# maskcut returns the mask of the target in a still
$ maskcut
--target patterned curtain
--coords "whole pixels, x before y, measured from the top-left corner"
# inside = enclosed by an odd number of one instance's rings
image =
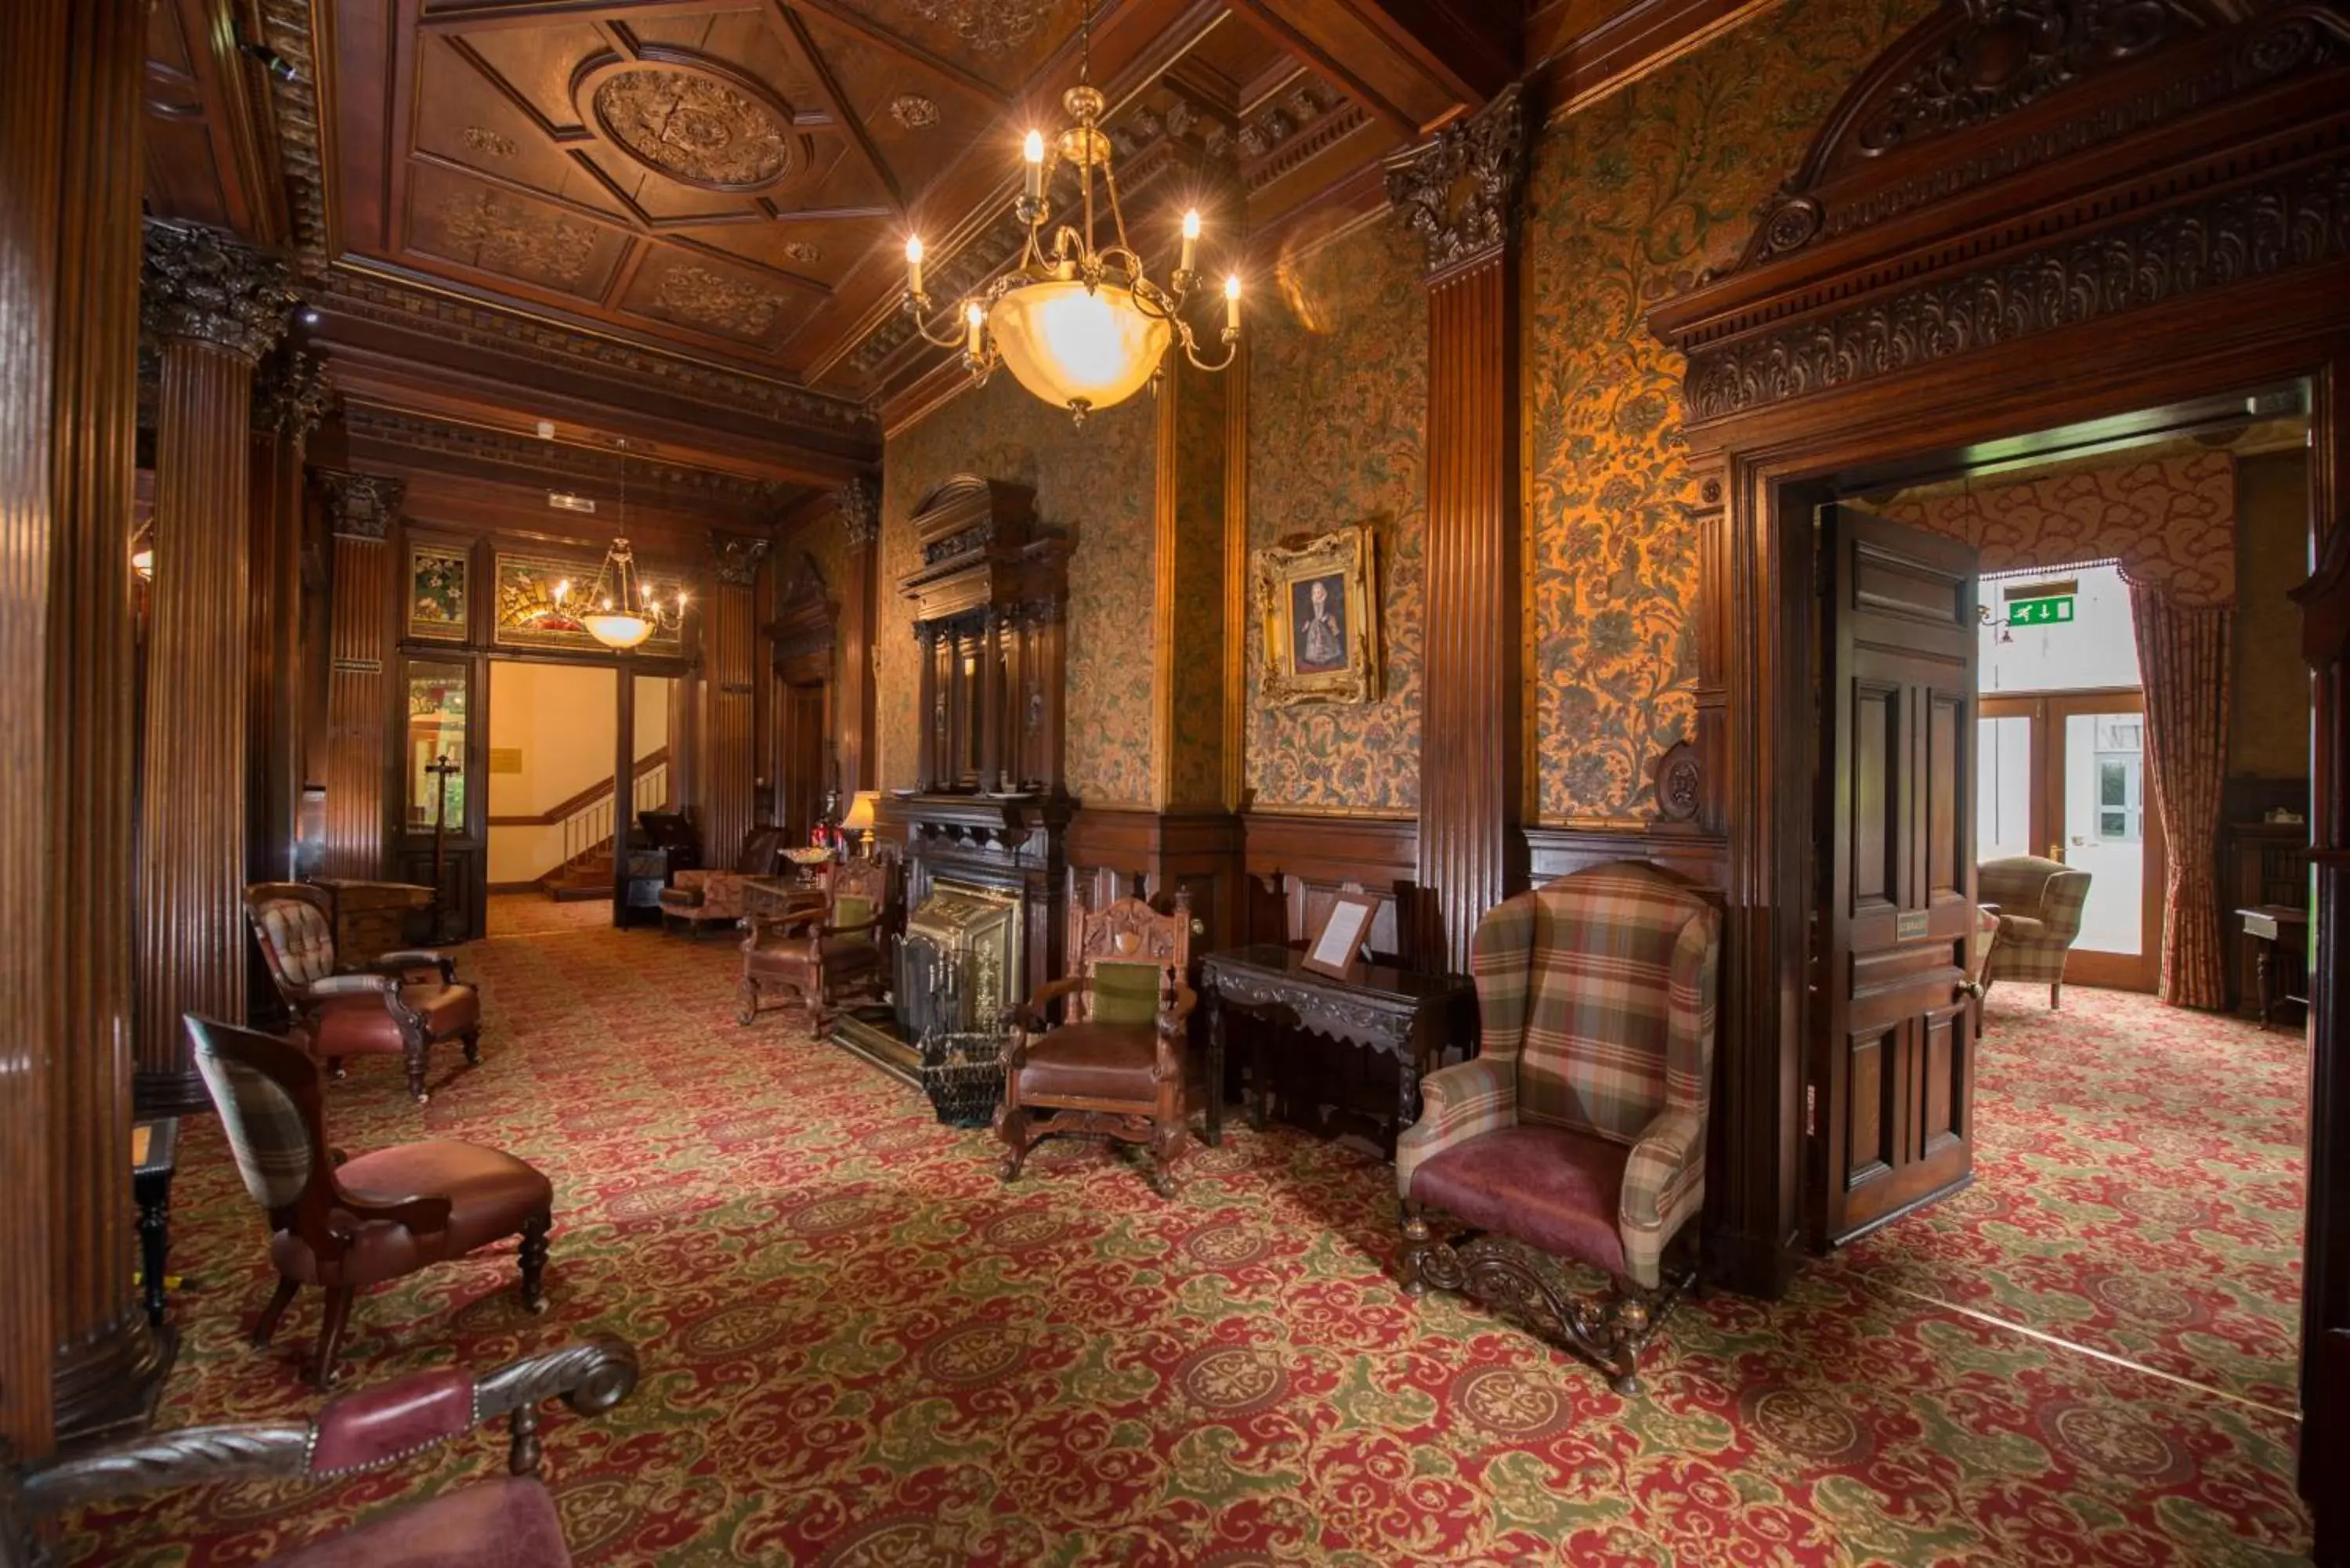
[[[2161,1000],[2175,1006],[2215,1009],[2223,1005],[2222,936],[2216,888],[2219,820],[2225,764],[2232,607],[2184,606],[2160,589],[2132,583],[2129,590],[2145,700],[2147,769],[2168,845],[2166,907],[2158,993]]]

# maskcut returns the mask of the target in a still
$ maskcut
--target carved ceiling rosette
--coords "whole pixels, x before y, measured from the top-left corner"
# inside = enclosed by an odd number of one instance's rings
[[[1475,115],[1445,127],[1432,140],[1388,162],[1387,190],[1406,227],[1422,236],[1429,272],[1436,273],[1501,250],[1512,236],[1527,161],[1523,95],[1520,84],[1512,84]]]
[[[392,477],[353,473],[329,473],[323,480],[334,535],[342,537],[376,541],[386,539],[399,514],[405,490],[405,482]]]
[[[836,509],[848,546],[852,549],[869,547],[877,540],[879,529],[879,497],[871,482],[862,478],[854,478],[845,483],[837,493]]]
[[[719,583],[727,587],[748,587],[754,586],[759,564],[767,552],[769,542],[764,539],[713,532],[709,539]]]
[[[682,182],[715,192],[740,192],[766,189],[789,174],[802,162],[802,139],[792,131],[793,110],[748,82],[731,79],[714,65],[669,58],[614,64],[619,68],[591,73],[581,87],[594,122],[612,143],[649,169]]]
[[[203,342],[256,363],[279,340],[296,299],[285,262],[201,226],[150,220],[145,225],[141,288],[141,331],[158,339],[183,338]]]
[[[265,362],[255,380],[252,417],[255,428],[298,439],[317,431],[337,397],[321,360],[301,349],[284,348]]]

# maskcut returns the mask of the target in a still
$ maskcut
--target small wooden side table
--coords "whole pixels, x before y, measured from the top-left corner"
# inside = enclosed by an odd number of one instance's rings
[[[1399,1092],[1396,1119],[1386,1128],[1386,1154],[1392,1159],[1396,1135],[1418,1119],[1419,1079],[1424,1067],[1457,1038],[1473,1052],[1476,992],[1468,976],[1422,973],[1366,963],[1344,981],[1305,968],[1303,953],[1281,944],[1260,944],[1206,955],[1201,959],[1201,1002],[1207,1012],[1209,1093],[1205,1115],[1206,1142],[1221,1144],[1226,1009],[1235,1008],[1393,1058],[1398,1064]],[[1262,1129],[1272,1094],[1261,1033],[1246,1093],[1251,1126]]]
[[[2306,963],[2308,913],[2305,909],[2286,905],[2262,905],[2237,910],[2244,934],[2258,944],[2255,965],[2260,1025],[2266,1030],[2273,1009],[2281,1003],[2307,1007]]]
[[[151,1325],[161,1326],[165,1317],[171,1187],[175,1171],[178,1117],[164,1117],[135,1123],[132,1135],[133,1195],[138,1205],[143,1303]]]

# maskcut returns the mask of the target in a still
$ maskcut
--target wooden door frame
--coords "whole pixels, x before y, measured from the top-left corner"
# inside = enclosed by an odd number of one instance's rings
[[[2064,742],[2057,723],[2074,712],[2108,712],[2131,711],[2112,706],[2118,701],[2129,702],[2143,715],[2143,688],[2103,688],[2046,692],[1980,694],[1978,717],[2028,716],[2033,719],[2032,845],[2054,846],[2051,836],[2063,817]],[[2159,814],[2153,806],[2149,780],[2143,830],[2141,922],[2142,951],[2135,958],[2076,949],[2067,958],[2065,982],[2151,993],[2158,986],[2162,937],[2167,919],[2164,892],[2167,871],[2167,842]],[[2056,738],[2054,753],[2043,753],[2043,732]]]
[[[1650,326],[1687,358],[1682,398],[1700,566],[1696,724],[1700,824],[1727,836],[1716,1126],[1709,1149],[1707,1244],[1726,1278],[1749,1289],[1782,1292],[1801,1258],[1813,830],[1812,504],[1893,464],[1947,473],[2017,449],[2016,434],[2092,425],[2115,435],[2159,424],[2145,411],[2301,384],[2312,422],[2311,518],[2345,597],[2350,597],[2343,466],[2350,452],[2350,0],[2263,7],[2244,19],[2220,0],[2180,0],[2128,47],[2067,55],[2068,67],[1960,108],[1950,101],[1950,61],[1992,57],[2012,44],[2002,12],[1947,1],[1864,70],[1762,213],[1739,263],[1651,312]],[[2350,1560],[2349,1468],[2350,1440],[2350,1002],[2337,978],[2350,956],[2350,788],[2327,770],[2350,764],[2350,675],[2318,684],[2314,853],[2319,875],[2304,1305],[2303,1495],[2312,1501],[2321,1556]],[[2081,0],[2056,0],[2064,39],[2095,30]],[[2350,659],[2312,637],[2312,659]]]

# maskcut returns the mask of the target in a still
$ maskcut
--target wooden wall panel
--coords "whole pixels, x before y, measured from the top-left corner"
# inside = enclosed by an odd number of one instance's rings
[[[876,694],[874,649],[878,607],[879,491],[869,481],[857,480],[843,487],[837,503],[837,524],[845,534],[847,571],[837,590],[840,600],[840,660],[838,676],[837,753],[844,813],[856,792],[879,788],[875,753]]]
[[[0,755],[0,898],[18,912],[43,910],[47,899],[47,612],[53,520],[50,492],[52,423],[50,366],[55,349],[57,241],[70,0],[21,0],[0,10],[0,185],[9,195],[0,206],[0,359],[9,369],[0,379],[0,726],[11,739]],[[0,1205],[0,1437],[21,1454],[46,1455],[51,1442],[50,1144],[53,1134],[45,1042],[36,1030],[19,1027],[0,1034],[0,1189],[9,1195]],[[49,935],[39,919],[18,918],[0,924],[0,979],[15,1010],[38,1017],[47,999]]]
[[[1069,888],[1097,900],[1133,894],[1157,900],[1180,888],[1189,894],[1192,914],[1201,925],[1191,940],[1194,955],[1243,941],[1245,906],[1242,876],[1243,829],[1239,819],[1221,811],[1166,812],[1080,809],[1071,822],[1066,856]]]
[[[705,864],[732,867],[744,837],[755,824],[754,780],[758,777],[756,678],[758,609],[753,572],[730,573],[723,572],[707,603],[702,627],[703,711],[700,728],[702,759],[699,769]]]
[[[81,0],[68,52],[77,81],[68,123],[57,318],[77,326],[57,343],[55,548],[50,583],[49,1005],[52,1227],[49,1279],[54,1309],[56,1407],[61,1435],[140,1417],[151,1408],[169,1361],[167,1345],[151,1330],[132,1279],[126,1218],[130,1212],[132,859],[136,665],[129,536],[135,506],[137,372],[141,248],[139,184],[143,122],[144,0]]]
[[[384,533],[390,520],[353,514],[347,504],[336,505],[332,555],[326,774],[326,876],[372,879],[385,875],[391,711],[393,583],[391,551]]]

